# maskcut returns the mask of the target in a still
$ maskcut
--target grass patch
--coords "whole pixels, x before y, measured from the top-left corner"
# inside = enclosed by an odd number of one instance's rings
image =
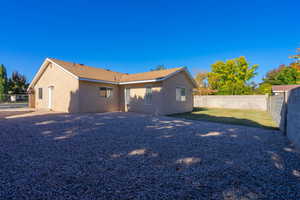
[[[195,108],[192,112],[184,113],[169,115],[170,116],[196,120],[202,120],[222,123],[231,124],[243,125],[257,127],[272,129],[278,129],[271,117],[269,113],[265,111],[253,110],[228,109],[220,108]]]

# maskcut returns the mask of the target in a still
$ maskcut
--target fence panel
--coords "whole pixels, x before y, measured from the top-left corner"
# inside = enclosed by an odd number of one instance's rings
[[[286,120],[287,126],[287,132],[286,130],[287,136],[291,142],[299,148],[300,148],[300,88],[295,89],[291,90],[288,100],[287,109],[287,122]]]
[[[280,126],[280,130],[285,131],[285,120],[286,116],[285,115],[286,111],[285,98],[284,94],[280,94],[278,95],[270,96],[269,99],[269,103],[268,110],[276,124],[277,124],[279,128]]]
[[[268,100],[268,96],[266,95],[199,95],[201,96],[198,95],[194,96],[194,107],[212,107],[219,108],[240,109],[245,109],[262,110],[266,111],[267,110]]]

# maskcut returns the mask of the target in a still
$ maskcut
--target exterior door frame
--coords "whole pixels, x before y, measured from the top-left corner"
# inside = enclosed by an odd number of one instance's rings
[[[125,112],[129,111],[128,110],[128,106],[130,102],[129,100],[128,102],[128,94],[130,98],[130,88],[126,88],[125,86],[124,91],[124,96],[125,108]]]
[[[53,87],[52,85],[48,87],[48,109],[51,110],[52,110],[53,102],[53,95],[54,85]]]

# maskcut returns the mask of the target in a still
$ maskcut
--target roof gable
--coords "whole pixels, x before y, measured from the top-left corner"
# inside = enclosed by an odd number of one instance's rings
[[[36,83],[49,62],[53,63],[64,71],[72,75],[75,79],[81,80],[99,82],[115,84],[127,84],[145,82],[151,82],[162,81],[175,74],[179,72],[183,71],[187,72],[188,77],[189,77],[196,88],[196,83],[189,73],[186,68],[174,68],[163,70],[153,71],[141,73],[131,74],[127,74],[118,72],[114,72],[109,70],[98,68],[87,66],[86,65],[69,62],[67,62],[52,58],[47,58],[44,62],[36,75],[32,81],[29,87],[30,88]]]

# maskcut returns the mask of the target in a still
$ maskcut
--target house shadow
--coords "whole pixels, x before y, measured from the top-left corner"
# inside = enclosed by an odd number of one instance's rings
[[[127,108],[128,112],[132,112],[148,114],[157,115],[161,115],[163,112],[163,102],[162,104],[163,93],[162,91],[158,92],[159,91],[152,91],[151,96],[148,100],[144,97],[136,95],[130,97],[130,99],[128,105],[124,105],[128,107]]]

